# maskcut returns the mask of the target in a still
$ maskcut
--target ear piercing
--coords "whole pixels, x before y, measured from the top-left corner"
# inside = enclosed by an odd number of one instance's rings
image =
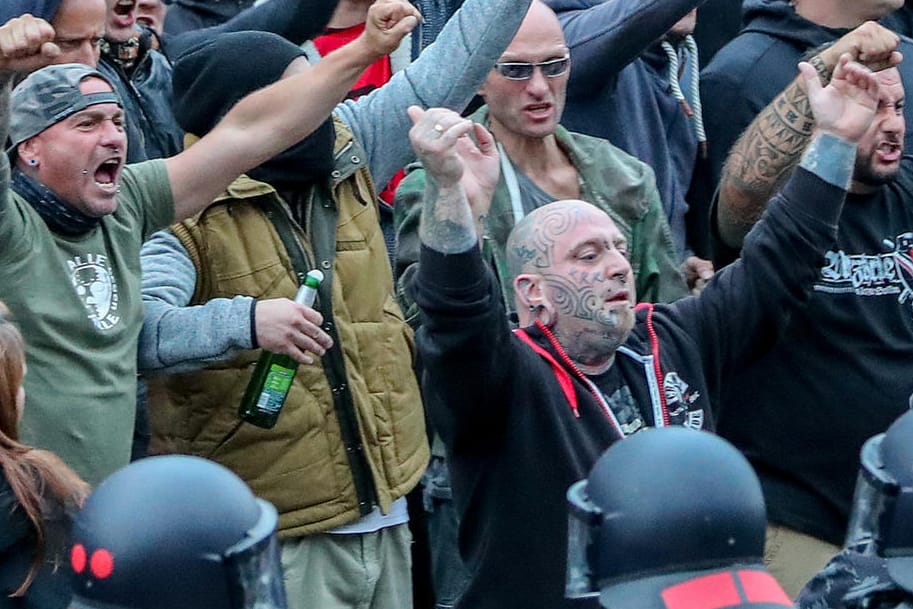
[[[32,167],[37,167],[39,163],[37,159],[33,158],[27,161],[28,165]]]

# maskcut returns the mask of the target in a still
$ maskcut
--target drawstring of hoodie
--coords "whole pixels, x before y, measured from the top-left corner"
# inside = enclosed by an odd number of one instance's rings
[[[698,63],[699,58],[697,46],[692,36],[688,34],[683,41],[687,54],[692,60],[694,64],[689,84],[690,102],[682,90],[680,79],[681,64],[678,52],[670,41],[662,41],[661,46],[667,56],[669,63],[668,77],[673,97],[679,102],[686,114],[692,121],[702,157],[707,158],[707,140],[702,113],[702,109]]]

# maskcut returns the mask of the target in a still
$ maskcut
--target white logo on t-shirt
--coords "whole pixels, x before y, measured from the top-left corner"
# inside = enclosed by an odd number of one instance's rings
[[[889,295],[897,295],[898,302],[903,303],[913,298],[913,232],[905,232],[892,239],[885,239],[884,244],[889,251],[878,254],[848,254],[842,250],[830,251],[825,254],[826,264],[821,270],[820,278],[813,288],[817,291],[831,293],[851,293],[865,297]]]
[[[98,329],[105,330],[113,328],[121,320],[118,311],[118,292],[115,278],[108,265],[107,256],[99,254],[86,254],[85,257],[77,256],[67,262],[71,275],[71,280],[77,294],[85,306],[89,318]]]
[[[696,390],[692,390],[688,384],[675,372],[670,372],[664,375],[663,388],[671,424],[683,426],[701,430],[704,422],[703,409],[692,407],[701,394]]]

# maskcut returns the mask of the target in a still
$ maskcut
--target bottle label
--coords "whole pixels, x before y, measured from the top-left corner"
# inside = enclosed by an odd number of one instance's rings
[[[257,406],[258,410],[274,413],[279,411],[289,390],[296,371],[287,367],[272,363],[264,383],[263,389],[258,399]]]

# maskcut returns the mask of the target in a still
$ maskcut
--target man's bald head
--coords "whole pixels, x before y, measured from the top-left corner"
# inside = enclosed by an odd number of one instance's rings
[[[534,210],[519,221],[512,230],[507,241],[507,256],[508,270],[512,279],[523,273],[540,273],[550,268],[554,258],[555,238],[573,228],[580,222],[584,222],[589,218],[602,216],[612,222],[603,211],[588,203],[578,200],[565,200],[554,202]]]

